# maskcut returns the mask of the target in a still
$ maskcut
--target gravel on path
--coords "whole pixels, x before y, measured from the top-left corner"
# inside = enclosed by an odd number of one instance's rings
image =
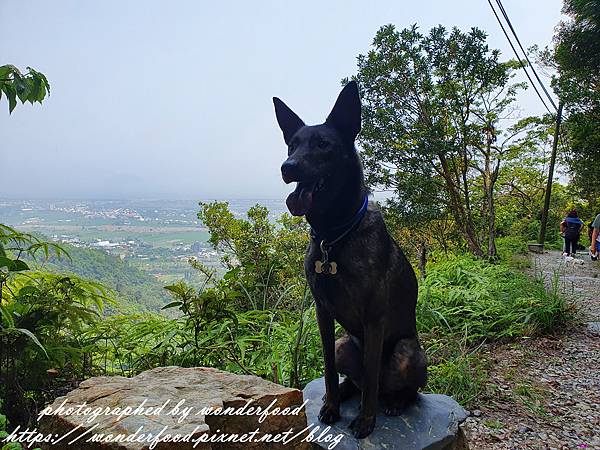
[[[490,392],[463,425],[471,449],[600,449],[600,264],[583,255],[573,260],[563,258],[560,252],[549,251],[532,257],[531,275],[543,273],[548,289],[556,279],[564,295],[575,303],[578,309],[577,319],[560,335],[521,339],[517,342],[498,346],[488,351],[492,366],[490,370]]]

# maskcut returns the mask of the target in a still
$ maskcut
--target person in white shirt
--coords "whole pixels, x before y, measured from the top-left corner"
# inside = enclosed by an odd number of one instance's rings
[[[592,232],[590,248],[590,253],[592,260],[598,260],[598,253],[600,250],[600,214],[598,214],[592,223],[593,230]]]

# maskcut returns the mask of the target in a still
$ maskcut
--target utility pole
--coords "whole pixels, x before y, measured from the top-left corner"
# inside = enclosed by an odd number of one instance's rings
[[[544,206],[542,212],[540,233],[538,243],[542,245],[542,249],[545,241],[548,216],[551,194],[553,178],[555,166],[560,128],[562,116],[562,111],[563,105],[561,101],[559,101],[557,113],[551,157],[550,161],[548,178],[545,193]]]

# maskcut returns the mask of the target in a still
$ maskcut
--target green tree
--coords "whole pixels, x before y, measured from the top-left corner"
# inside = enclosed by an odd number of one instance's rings
[[[563,13],[569,16],[570,20],[564,21],[559,24],[555,38],[554,58],[558,66],[558,76],[555,81],[555,85],[564,104],[568,117],[564,124],[569,145],[567,158],[574,184],[579,190],[580,195],[588,199],[593,206],[597,205],[597,199],[600,195],[600,133],[598,125],[600,121],[600,0],[564,0]]]
[[[542,117],[526,119],[527,124],[527,131],[519,141],[517,150],[511,159],[507,161],[501,169],[498,180],[497,199],[497,232],[499,236],[514,236],[522,240],[536,240],[539,235],[541,219],[541,212],[540,205],[543,204],[548,173],[548,168],[555,125],[554,119],[550,114]],[[567,209],[568,203],[568,192],[564,185],[553,183],[548,223],[549,225],[548,241],[555,244],[559,243],[559,224]]]
[[[17,104],[17,98],[23,103],[28,102],[32,104],[35,102],[41,103],[50,91],[50,86],[44,74],[35,70],[31,67],[27,67],[27,72],[23,73],[13,65],[4,65],[0,67],[0,100],[4,94],[7,98],[9,109],[9,113],[12,113]]]
[[[226,202],[201,203],[201,210],[197,215],[210,231],[209,241],[213,248],[222,252],[222,261],[227,271],[223,279],[230,289],[238,291],[242,294],[237,301],[242,309],[268,309],[278,305],[297,308],[303,287],[303,255],[308,242],[308,234],[305,222],[285,214],[274,223],[269,220],[269,213],[266,207],[257,204],[248,210],[247,219],[234,217]]]
[[[360,137],[368,183],[373,187],[389,190],[395,195],[393,201],[407,221],[419,222],[441,216],[448,210],[470,251],[477,256],[495,256],[495,214],[494,195],[501,165],[515,150],[515,140],[523,130],[522,126],[503,130],[499,121],[511,115],[518,90],[525,88],[524,84],[511,82],[517,67],[514,62],[499,62],[499,50],[489,50],[484,32],[475,28],[466,33],[454,28],[449,32],[442,26],[435,27],[426,35],[420,33],[416,25],[398,32],[393,25],[386,25],[377,32],[371,49],[366,55],[359,55],[357,79],[362,89],[364,125]]]

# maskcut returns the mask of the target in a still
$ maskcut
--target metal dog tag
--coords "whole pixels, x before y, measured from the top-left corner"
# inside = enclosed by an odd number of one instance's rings
[[[315,262],[315,272],[319,274],[329,274],[333,275],[337,273],[337,263],[335,262],[331,262],[327,261],[323,262],[319,260],[318,260],[316,261]]]
[[[330,249],[325,246],[325,241],[321,241],[320,247],[322,254],[322,261],[320,260],[315,261],[315,272],[319,274],[323,274],[327,275],[329,274],[333,275],[337,273],[337,266],[336,262],[329,262],[329,258],[328,251]]]

